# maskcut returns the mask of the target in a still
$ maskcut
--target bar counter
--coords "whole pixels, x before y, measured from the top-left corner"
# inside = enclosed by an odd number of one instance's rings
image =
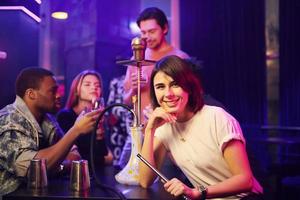
[[[45,189],[37,191],[38,190],[31,190],[26,188],[26,185],[22,186],[17,190],[9,194],[2,196],[3,200],[36,200],[40,199],[42,200],[55,199],[59,200],[60,199],[64,200],[69,199],[120,199],[117,195],[111,192],[104,189],[99,188],[96,184],[94,178],[91,178],[91,187],[88,191],[84,192],[74,192],[69,189],[69,177],[59,177],[55,178],[48,178],[48,185]],[[117,183],[114,176],[118,171],[112,167],[104,167],[106,168],[97,171],[97,176],[101,181],[101,183],[113,187],[117,189],[123,193],[127,199],[175,199],[165,191],[161,182],[159,181],[155,182],[152,186],[146,189],[139,186],[124,185]]]

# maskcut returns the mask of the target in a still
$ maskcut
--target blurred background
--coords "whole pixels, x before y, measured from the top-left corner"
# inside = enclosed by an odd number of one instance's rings
[[[299,56],[300,48],[300,0],[232,0],[228,1],[202,0],[80,0],[0,0],[0,109],[15,100],[14,83],[17,75],[24,67],[39,66],[52,70],[56,75],[63,93],[67,95],[72,80],[76,74],[85,69],[94,69],[101,73],[104,83],[104,98],[108,99],[110,82],[123,76],[127,68],[116,64],[116,60],[129,59],[132,55],[130,43],[133,38],[139,35],[139,30],[135,22],[137,16],[146,7],[157,6],[167,14],[170,26],[168,37],[169,42],[203,63],[199,74],[202,78],[206,93],[212,96],[223,104],[226,108],[241,124],[248,142],[248,152],[255,174],[264,186],[268,198],[272,199],[284,197],[292,199],[299,194],[300,180],[300,76]],[[57,16],[52,14],[59,11],[65,14]]]

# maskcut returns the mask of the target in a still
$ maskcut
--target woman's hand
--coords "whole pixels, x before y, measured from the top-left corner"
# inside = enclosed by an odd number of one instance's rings
[[[164,184],[164,189],[172,195],[176,197],[183,195],[192,199],[196,199],[199,198],[199,193],[196,188],[191,188],[187,186],[179,180],[176,178],[174,178]]]
[[[96,131],[96,140],[102,140],[104,137],[105,129],[104,131],[104,126],[103,122],[104,124],[103,120],[99,122],[98,127]]]
[[[150,114],[148,114],[149,117],[146,129],[150,130],[151,129],[155,129],[161,126],[165,123],[172,123],[176,121],[177,120],[176,116],[166,112],[162,107],[158,107]]]

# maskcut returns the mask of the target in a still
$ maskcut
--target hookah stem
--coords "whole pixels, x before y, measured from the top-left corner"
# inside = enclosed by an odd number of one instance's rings
[[[137,112],[137,96],[136,93],[133,97],[132,95],[132,99],[133,111],[135,114],[135,116],[138,114],[136,114]],[[135,117],[134,116],[133,122],[133,126],[136,127],[137,127],[137,117]]]
[[[142,73],[141,69],[142,67],[141,62],[137,62],[137,105],[138,103],[137,108],[137,126],[140,126],[141,124],[141,71]]]

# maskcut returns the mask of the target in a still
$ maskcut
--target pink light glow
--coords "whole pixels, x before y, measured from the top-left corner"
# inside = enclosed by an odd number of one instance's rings
[[[41,4],[41,0],[34,0],[39,4]]]
[[[7,53],[3,51],[0,51],[0,59],[6,59],[7,57]]]
[[[131,33],[136,35],[140,33],[140,30],[137,24],[135,23],[137,22],[130,22],[129,26],[131,31]]]
[[[41,19],[25,7],[23,6],[0,6],[0,10],[20,10],[22,11],[33,19],[38,22],[41,22]]]

